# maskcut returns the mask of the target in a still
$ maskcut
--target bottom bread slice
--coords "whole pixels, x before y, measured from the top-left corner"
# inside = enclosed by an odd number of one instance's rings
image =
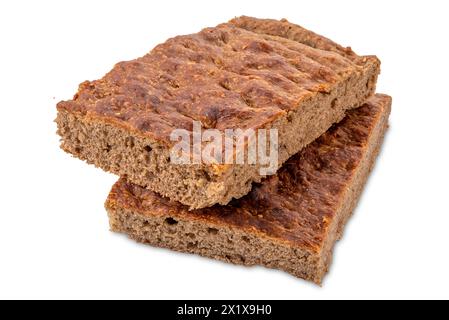
[[[105,205],[109,216],[111,230],[128,234],[132,239],[155,246],[168,248],[178,251],[192,253],[237,264],[248,265],[259,265],[283,270],[298,277],[320,283],[329,267],[335,242],[341,237],[343,228],[354,208],[377,155],[387,127],[392,98],[378,93],[363,106],[349,112],[343,121],[335,125],[313,143],[287,161],[277,174],[254,186],[250,194],[227,205],[190,211],[184,206],[131,183],[122,178],[113,186]]]

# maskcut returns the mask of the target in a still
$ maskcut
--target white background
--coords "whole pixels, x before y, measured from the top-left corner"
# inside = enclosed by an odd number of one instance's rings
[[[449,31],[447,1],[242,1],[166,1],[0,1],[0,113],[1,117],[0,236],[0,298],[246,298],[250,299],[355,298],[449,298],[449,216],[448,95],[449,55],[447,29]],[[110,233],[103,203],[116,177],[86,164],[60,151],[54,121],[57,101],[71,98],[81,81],[99,78],[117,62],[137,58],[168,37],[199,31],[203,27],[212,26],[242,14],[259,17],[286,18],[353,48],[358,54],[377,54],[382,61],[382,71],[377,90],[394,96],[391,125],[383,150],[354,216],[348,225],[343,240],[337,244],[333,263],[322,287],[299,280],[285,273],[260,267],[246,268],[137,244],[123,236]]]

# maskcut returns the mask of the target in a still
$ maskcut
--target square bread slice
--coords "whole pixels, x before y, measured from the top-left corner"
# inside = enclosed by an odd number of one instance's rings
[[[278,21],[241,17],[194,34],[175,37],[157,46],[143,57],[127,62],[120,62],[101,80],[82,82],[73,100],[58,102],[57,124],[62,149],[105,170],[128,178],[132,182],[196,209],[219,204],[225,205],[234,198],[240,198],[249,192],[253,183],[263,179],[262,165],[221,163],[175,164],[170,159],[170,151],[174,145],[169,136],[176,129],[182,129],[192,135],[194,120],[204,129],[215,129],[224,137],[226,129],[278,129],[278,160],[274,172],[290,157],[320,136],[333,124],[343,119],[346,110],[361,106],[375,91],[376,80],[380,70],[380,62],[375,56],[358,56],[349,48],[344,48],[332,41],[285,20]]]
[[[334,243],[341,237],[343,228],[354,209],[378,153],[387,127],[391,104],[391,97],[378,94],[360,108],[350,111],[342,122],[335,125],[301,152],[289,159],[279,171],[254,187],[249,194],[226,205],[191,211],[184,206],[131,183],[122,178],[113,186],[105,205],[109,216],[111,230],[127,234],[137,241],[178,251],[192,253],[237,264],[248,265],[260,265],[283,270],[295,276],[320,283],[330,264]]]

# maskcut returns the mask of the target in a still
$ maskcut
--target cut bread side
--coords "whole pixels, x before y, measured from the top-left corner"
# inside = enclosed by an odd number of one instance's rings
[[[223,136],[226,129],[278,129],[279,148],[278,168],[290,157],[320,136],[333,124],[343,119],[346,111],[361,106],[374,92],[380,68],[380,61],[375,56],[358,56],[352,50],[285,20],[280,21],[240,17],[212,28],[207,28],[196,34],[175,37],[157,46],[145,56],[131,61],[118,63],[109,73],[100,80],[83,82],[73,100],[59,102],[57,119],[58,133],[61,137],[61,148],[75,156],[112,173],[128,177],[129,181],[187,205],[191,209],[198,209],[220,204],[224,205],[247,194],[254,183],[258,183],[264,178],[260,164],[204,164],[181,165],[170,162],[170,151],[173,145],[169,135],[177,128],[191,133],[194,120],[200,122],[203,129],[217,129]]]
[[[170,200],[121,178],[113,187],[105,204],[109,216],[111,231],[124,233],[137,241],[178,251],[198,254],[207,257],[242,265],[260,265],[285,271],[297,277],[320,283],[329,267],[335,242],[341,237],[345,223],[353,212],[367,178],[373,166],[386,130],[391,106],[391,97],[377,94],[361,107],[348,112],[344,120],[335,125],[313,143],[287,161],[277,174],[269,177],[261,183],[254,186],[249,194],[227,205],[189,211],[188,207]]]

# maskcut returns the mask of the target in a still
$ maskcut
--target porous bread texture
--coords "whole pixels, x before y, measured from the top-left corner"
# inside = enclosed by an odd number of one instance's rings
[[[211,208],[190,212],[181,206],[131,184],[122,178],[114,185],[106,203],[112,231],[124,233],[136,241],[183,252],[192,253],[240,265],[260,265],[285,271],[295,276],[320,284],[331,263],[334,244],[342,235],[344,226],[354,209],[377,156],[387,127],[391,101],[389,97],[377,95],[382,106],[369,123],[364,122],[356,123],[358,118],[354,117],[353,127],[340,127],[341,131],[330,132],[303,151],[304,156],[320,157],[320,147],[325,149],[321,161],[293,161],[293,163],[303,163],[305,167],[299,167],[294,179],[289,182],[294,191],[295,185],[304,183],[305,188],[297,187],[298,198],[306,198],[312,206],[301,211],[302,206],[298,202],[295,213],[282,204],[289,202],[292,195],[287,191],[280,191],[279,188],[286,188],[273,177],[261,184],[256,191],[231,206]],[[368,125],[366,138],[358,141],[356,137],[362,132],[363,125]],[[260,212],[256,209],[259,198],[269,204]],[[307,176],[317,178],[311,185],[298,179],[308,179]],[[300,227],[300,234],[290,227],[298,228],[299,222],[308,228]],[[344,136],[355,139],[351,144],[345,143]],[[326,223],[317,229],[316,223],[322,219]],[[341,155],[335,159],[326,159],[327,155]],[[327,154],[330,145],[337,148]],[[326,214],[322,217],[317,217],[320,210]],[[256,199],[249,199],[247,204],[245,199],[256,195]],[[301,170],[307,170],[309,174],[302,174]],[[334,143],[325,145],[332,138]],[[320,162],[327,163],[320,168]],[[280,171],[290,170],[283,167]],[[271,184],[278,190],[272,190]],[[318,211],[309,211],[316,207]],[[268,190],[263,189],[265,183]],[[260,217],[254,216],[260,213]]]
[[[323,37],[288,22],[243,17],[213,28],[206,29],[197,35],[174,38],[155,48],[149,55],[130,63],[117,66],[102,80],[82,85],[74,100],[58,104],[57,124],[63,150],[104,170],[126,177],[132,182],[186,205],[191,209],[205,208],[217,204],[225,205],[234,198],[240,198],[249,192],[253,183],[260,182],[264,177],[261,173],[259,164],[227,165],[179,165],[170,162],[170,146],[165,138],[173,124],[167,127],[170,121],[184,126],[187,119],[201,120],[205,125],[218,127],[230,125],[236,128],[248,126],[278,129],[278,167],[344,117],[345,111],[360,106],[374,93],[380,66],[379,59],[369,56],[361,57]],[[200,89],[208,91],[216,100],[208,102],[209,97],[197,98],[195,103],[181,110],[164,103],[162,96],[149,95],[146,90],[153,90],[154,83],[146,89],[147,82],[155,79],[135,82],[145,76],[145,72],[154,72],[151,66],[160,62],[154,56],[170,53],[172,49],[186,43],[208,46],[218,40],[213,37],[223,40],[226,54],[236,54],[247,49],[229,49],[231,39],[238,44],[244,39],[252,51],[250,57],[260,64],[264,69],[238,65],[241,61],[230,60],[229,68],[243,69],[243,75],[228,71],[203,61],[193,63],[189,60],[182,65],[186,68],[202,67],[205,73],[198,77],[191,68],[177,76],[184,81],[185,89],[177,85],[161,85],[164,90],[170,90],[169,97],[176,97],[177,105],[184,103],[188,90],[192,90],[192,95]],[[265,41],[290,58],[292,54],[300,61],[298,68],[306,68],[296,75],[286,63],[288,59],[279,55],[274,58],[264,51]],[[202,77],[211,80],[191,88],[188,84]],[[191,58],[192,48],[185,49],[181,46],[180,52]],[[211,53],[201,46],[199,52],[206,56]],[[284,73],[299,83],[292,86],[293,80],[286,80]],[[250,93],[252,101],[247,105],[241,102],[247,100]],[[274,78],[278,83],[266,87]],[[303,55],[291,49],[308,52]],[[225,74],[221,78],[215,79],[220,72]],[[221,86],[211,86],[217,80]],[[115,87],[117,82],[122,83],[120,87]],[[230,39],[221,39],[227,34]],[[277,101],[281,108],[272,102]],[[237,81],[234,85],[230,79]]]
[[[110,124],[81,117],[66,111],[59,111],[57,116],[58,132],[62,137],[61,149],[102,169],[127,178],[135,184],[145,187],[171,199],[178,201],[194,209],[204,208],[217,204],[225,205],[234,198],[239,198],[247,194],[251,189],[252,183],[261,181],[264,177],[259,173],[260,165],[231,165],[225,174],[217,174],[211,166],[203,165],[182,165],[170,163],[170,149],[151,139],[138,136],[129,131]],[[358,106],[371,96],[375,87],[375,73],[365,75],[365,79],[350,79],[329,95],[323,95],[303,104],[301,108],[280,119],[273,124],[272,128],[277,129],[279,139],[278,162],[280,166],[292,155],[316,139],[333,124],[338,122],[345,116],[345,111]]]

